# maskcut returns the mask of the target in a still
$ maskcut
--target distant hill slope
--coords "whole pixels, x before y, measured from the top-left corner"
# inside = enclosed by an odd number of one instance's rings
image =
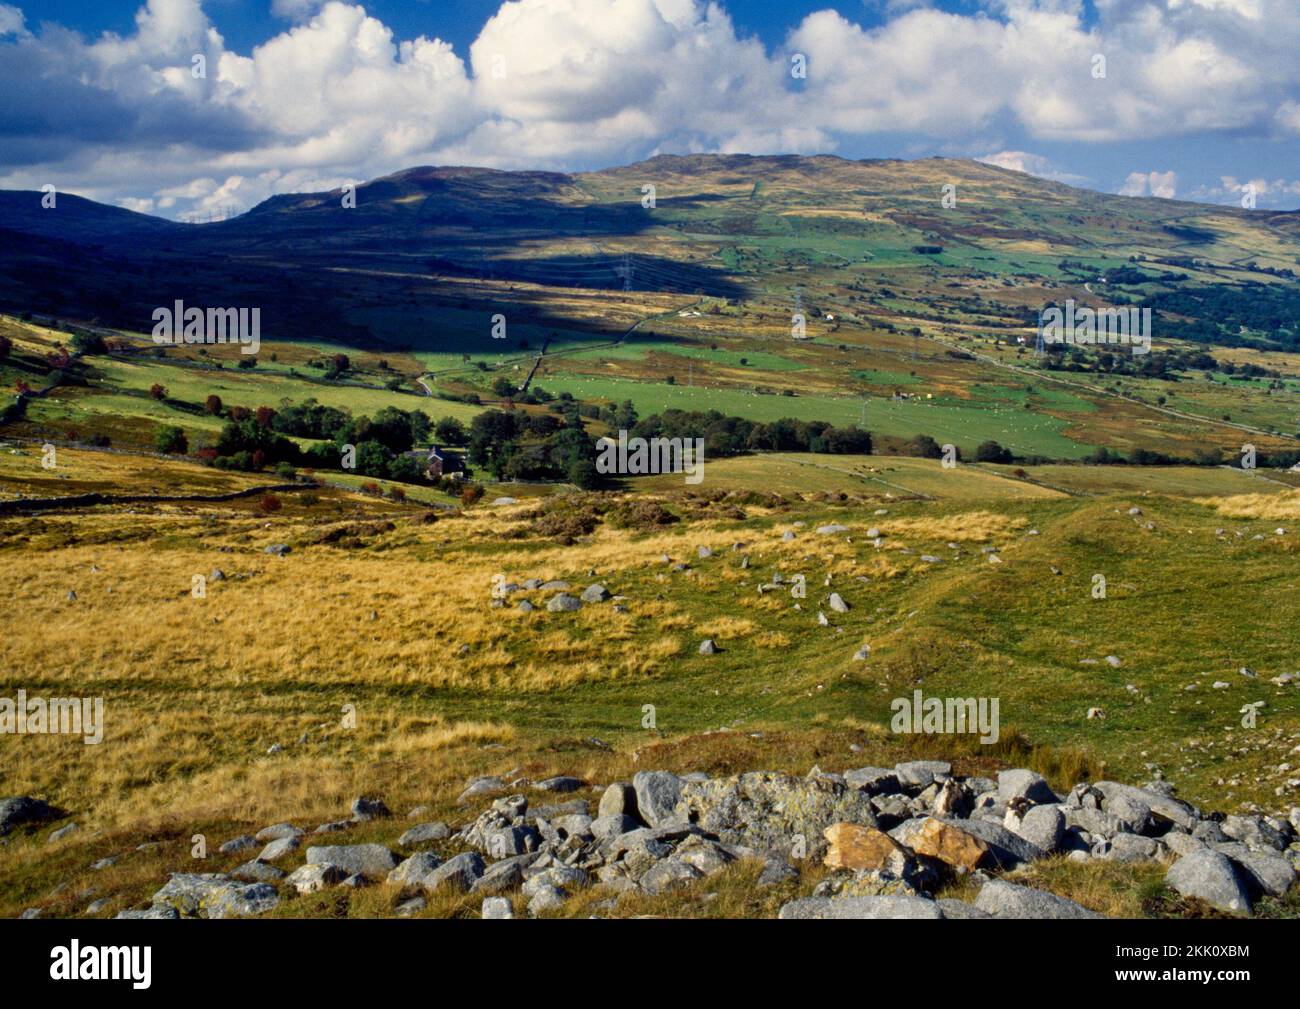
[[[703,295],[742,300],[806,296],[870,304],[874,316],[1022,327],[1057,296],[1107,296],[1114,304],[1155,303],[1187,339],[1300,347],[1300,299],[1295,282],[1300,255],[1300,215],[1095,193],[974,161],[948,159],[851,161],[831,156],[665,155],[627,166],[579,174],[419,166],[359,185],[351,209],[340,191],[275,196],[233,220],[186,226],[62,194],[56,210],[42,210],[39,193],[0,192],[0,213],[9,232],[91,249],[99,258],[92,270],[70,253],[57,285],[30,285],[31,256],[21,240],[0,253],[0,307],[95,317],[138,328],[142,311],[175,297],[260,300],[288,336],[318,327],[323,297],[335,303],[325,318],[346,314],[348,291],[364,287],[393,311],[410,300],[410,284],[466,279],[564,289],[620,289]]]

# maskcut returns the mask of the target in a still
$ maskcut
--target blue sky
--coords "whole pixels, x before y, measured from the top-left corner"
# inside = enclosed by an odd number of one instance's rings
[[[428,0],[148,0],[144,3],[78,0],[0,1],[0,188],[38,188],[44,184],[167,217],[246,208],[275,193],[330,187],[425,163],[580,170],[625,163],[663,152],[833,153],[846,157],[973,157],[1101,191],[1287,209],[1300,208],[1300,8],[1295,0],[766,0]]]

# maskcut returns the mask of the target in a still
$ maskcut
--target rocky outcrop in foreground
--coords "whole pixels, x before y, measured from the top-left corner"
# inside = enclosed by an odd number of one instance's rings
[[[339,834],[391,814],[380,800],[357,799],[351,819],[322,824],[309,839],[303,830],[285,822],[221,844],[222,853],[249,852],[250,859],[228,873],[174,873],[147,906],[120,912],[119,918],[233,917],[263,914],[288,894],[307,894],[335,887],[389,886],[396,914],[407,915],[426,907],[428,898],[444,889],[481,898],[482,917],[514,917],[514,903],[505,896],[520,891],[532,916],[559,909],[580,890],[599,886],[602,896],[590,910],[612,907],[626,893],[662,894],[695,884],[741,858],[761,861],[760,887],[797,879],[813,859],[833,870],[808,897],[786,902],[780,918],[1100,918],[1071,900],[998,878],[998,874],[1048,857],[1164,864],[1171,889],[1227,912],[1247,914],[1262,896],[1282,897],[1295,883],[1300,859],[1300,807],[1283,816],[1203,814],[1159,781],[1142,788],[1108,781],[1080,785],[1059,797],[1039,774],[1018,768],[992,778],[954,776],[945,761],[913,761],[890,768],[864,767],[833,774],[814,769],[806,778],[765,771],[718,778],[647,770],[601,790],[566,776],[538,782],[479,778],[468,783],[460,802],[490,804],[464,824],[418,823],[395,833],[393,845],[340,843]],[[974,903],[934,896],[946,881],[963,876],[981,884]],[[556,800],[536,807],[521,791],[526,787]],[[585,790],[593,797],[559,798]]]

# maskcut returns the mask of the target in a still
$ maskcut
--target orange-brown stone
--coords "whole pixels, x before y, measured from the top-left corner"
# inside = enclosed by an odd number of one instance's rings
[[[906,849],[887,834],[875,828],[851,823],[836,823],[826,828],[823,833],[830,846],[824,861],[826,867],[857,870],[876,870],[885,868],[896,851],[907,855]]]

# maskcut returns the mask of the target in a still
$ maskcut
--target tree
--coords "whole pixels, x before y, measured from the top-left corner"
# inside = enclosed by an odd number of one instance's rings
[[[213,416],[220,416],[223,409],[223,403],[220,397],[215,394],[211,394],[206,397],[205,406],[207,413]]]
[[[926,458],[940,458],[943,454],[942,449],[930,435],[918,435],[908,443],[906,454],[917,457]]]
[[[590,490],[599,486],[603,480],[593,461],[589,459],[575,459],[570,464],[567,472],[568,480],[583,490]]]
[[[88,331],[79,331],[72,336],[71,343],[76,350],[83,354],[103,354],[108,350],[102,335]]]
[[[158,451],[167,454],[175,454],[182,455],[188,452],[188,442],[184,430],[177,426],[164,426],[158,430],[155,439],[155,444]]]
[[[1012,462],[1013,454],[994,440],[987,440],[978,445],[976,452],[976,461],[980,462],[1000,464],[1006,464]]]
[[[4,336],[0,336],[0,360],[4,360],[8,358],[12,350],[13,345],[11,339]]]
[[[149,394],[154,400],[161,401],[166,398],[167,394],[165,387],[160,384],[156,383],[149,388]]]
[[[447,416],[440,419],[436,424],[434,432],[436,441],[448,445],[465,445],[468,440],[468,435],[461,421],[455,417]]]

